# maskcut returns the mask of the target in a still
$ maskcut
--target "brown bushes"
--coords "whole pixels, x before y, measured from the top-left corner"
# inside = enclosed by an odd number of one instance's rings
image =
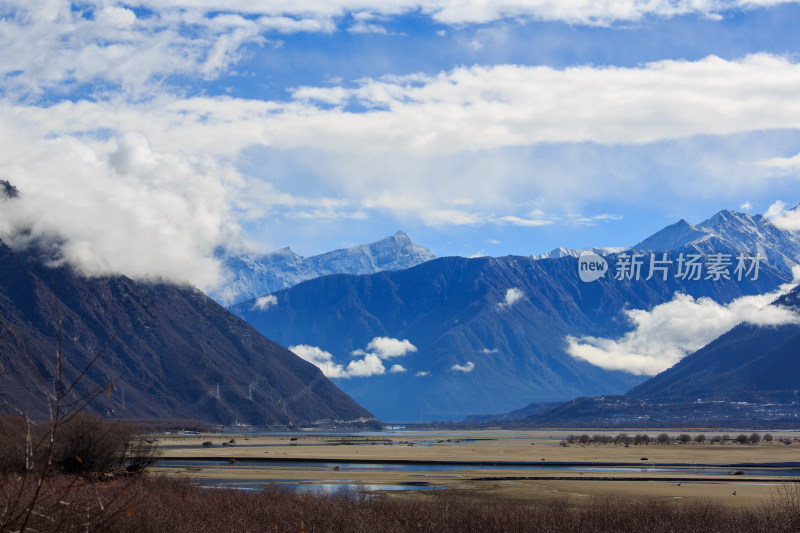
[[[457,491],[437,491],[414,497],[354,493],[330,496],[291,492],[272,488],[259,492],[202,489],[183,481],[161,478],[140,477],[128,482],[117,481],[104,483],[77,481],[68,500],[60,500],[67,478],[56,478],[48,487],[31,527],[42,531],[51,530],[56,523],[59,531],[172,532],[238,531],[325,532],[445,532],[470,531],[561,532],[565,531],[639,533],[676,531],[731,532],[796,532],[800,523],[800,487],[785,489],[768,505],[758,509],[731,509],[709,504],[679,506],[645,500],[593,500],[575,508],[553,500],[528,503],[485,497],[476,498]]]
[[[56,472],[81,475],[87,477],[102,477],[126,469],[130,472],[142,470],[154,461],[157,451],[156,446],[137,436],[137,426],[121,421],[106,421],[97,416],[86,413],[77,413],[63,421],[57,428],[51,466]],[[39,473],[47,461],[47,445],[50,428],[48,423],[35,424],[20,415],[0,416],[0,473]]]

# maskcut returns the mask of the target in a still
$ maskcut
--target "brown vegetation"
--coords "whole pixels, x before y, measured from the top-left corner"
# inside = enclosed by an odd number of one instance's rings
[[[85,481],[74,482],[64,477],[54,478],[41,497],[41,511],[34,516],[29,526],[39,531],[102,531],[129,532],[278,531],[337,532],[414,531],[427,532],[476,531],[560,532],[567,531],[636,533],[678,531],[731,532],[794,532],[800,530],[800,494],[797,487],[786,487],[767,505],[757,509],[726,508],[709,504],[675,506],[668,503],[639,500],[592,500],[576,507],[552,500],[525,503],[483,496],[478,498],[456,491],[434,491],[423,495],[401,496],[358,492],[331,496],[292,492],[275,488],[253,493],[233,490],[206,490],[184,481],[144,476],[123,484],[119,481],[102,483]],[[63,499],[64,484],[73,484],[69,499]],[[4,483],[13,487],[18,481],[13,477],[6,477]]]

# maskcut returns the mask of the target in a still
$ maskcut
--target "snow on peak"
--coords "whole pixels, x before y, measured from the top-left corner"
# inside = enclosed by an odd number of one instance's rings
[[[233,280],[222,288],[213,292],[211,296],[223,305],[229,305],[288,288],[303,281],[330,274],[368,274],[386,270],[399,270],[412,267],[436,257],[429,249],[416,244],[402,231],[372,243],[353,246],[306,258],[296,254],[288,247],[263,255],[242,255],[229,257],[225,262]]]

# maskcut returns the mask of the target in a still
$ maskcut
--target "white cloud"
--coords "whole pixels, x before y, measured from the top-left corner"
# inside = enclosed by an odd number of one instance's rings
[[[764,216],[768,218],[778,227],[787,230],[800,231],[800,208],[796,208],[788,210],[787,211],[785,202],[777,201],[770,206]]]
[[[395,357],[403,356],[409,353],[416,352],[417,348],[412,343],[406,339],[402,340],[388,337],[375,337],[367,345],[366,350],[375,353],[379,358],[384,359]]]
[[[423,377],[430,376],[430,372],[428,371],[419,371],[414,374],[416,378],[417,377]]]
[[[60,84],[76,85],[98,81],[110,82],[136,94],[153,90],[163,78],[172,74],[186,74],[212,79],[239,61],[247,44],[266,44],[269,36],[302,32],[331,33],[352,13],[355,22],[348,27],[349,32],[387,34],[386,28],[373,20],[419,12],[442,24],[482,24],[508,18],[563,21],[572,24],[609,25],[618,22],[636,22],[647,16],[669,17],[690,14],[713,17],[728,11],[775,5],[786,2],[699,0],[675,2],[669,0],[597,2],[589,0],[508,0],[501,2],[486,0],[470,0],[454,3],[443,0],[402,0],[398,2],[352,0],[295,2],[283,1],[273,2],[178,0],[167,1],[143,0],[128,2],[122,7],[95,0],[76,5],[66,0],[35,1],[8,0],[4,10],[11,15],[0,20],[0,49],[4,50],[0,63],[0,74],[5,76],[8,87],[35,93]],[[469,45],[480,50],[481,44],[474,39]],[[135,8],[146,8],[137,16]]]
[[[780,171],[793,172],[800,171],[800,154],[790,157],[781,157],[771,158],[760,162],[760,165],[773,168]]]
[[[446,0],[315,0],[301,2],[282,0],[267,2],[253,2],[245,0],[139,0],[126,5],[143,6],[156,11],[164,9],[174,10],[181,9],[191,13],[234,12],[251,15],[280,16],[311,18],[338,18],[351,12],[357,21],[377,15],[397,15],[419,11],[440,23],[457,25],[473,23],[486,23],[507,18],[526,18],[567,22],[573,24],[606,25],[616,22],[636,22],[648,16],[669,17],[694,14],[714,19],[732,10],[751,9],[788,3],[794,0],[656,0],[644,2],[640,0],[617,0],[613,2],[599,2],[588,0],[561,0],[556,2],[551,0],[463,0],[456,3]]]
[[[414,352],[418,349],[407,340],[401,340],[388,337],[375,337],[368,344],[366,350],[355,350],[351,354],[360,358],[349,361],[346,367],[335,362],[332,354],[317,347],[306,345],[298,345],[288,348],[302,358],[319,367],[327,377],[341,378],[366,377],[385,374],[387,370],[383,363],[385,359],[402,356],[408,353]],[[402,373],[408,370],[400,364],[394,364],[389,368],[388,373]]]
[[[515,288],[509,288],[506,292],[503,302],[498,303],[498,307],[503,308],[507,308],[513,305],[519,301],[524,298],[525,294],[521,289]]]
[[[347,29],[348,32],[356,34],[376,34],[387,35],[388,33],[385,27],[379,24],[370,23],[363,21],[358,21]]]
[[[345,377],[365,377],[384,374],[386,370],[380,358],[376,354],[370,353],[365,354],[363,359],[352,361],[348,364]]]
[[[332,354],[316,346],[304,345],[296,345],[288,347],[288,349],[303,359],[317,366],[327,378],[335,378],[348,377],[341,364],[334,363]]]
[[[753,207],[751,203],[752,202],[747,201],[740,205],[740,209],[744,211],[745,212],[749,212]]]
[[[401,14],[420,13],[445,24],[481,23],[508,17],[600,24],[685,13],[713,14],[754,3],[690,2],[489,1],[473,0],[455,6],[441,0],[268,2],[194,0],[72,3],[11,0],[0,23],[0,74],[4,82],[0,113],[0,174],[19,186],[25,195],[15,208],[2,211],[0,238],[18,241],[20,224],[28,224],[36,235],[54,234],[63,241],[64,257],[90,273],[120,272],[136,278],[159,277],[209,287],[221,279],[213,248],[238,239],[238,222],[269,213],[302,220],[365,220],[381,209],[431,225],[502,225],[532,227],[554,224],[554,216],[533,213],[513,202],[520,196],[552,201],[554,196],[576,202],[603,195],[577,172],[565,171],[565,180],[530,171],[530,161],[509,151],[544,143],[640,144],[690,136],[800,127],[800,101],[794,96],[800,83],[800,67],[789,58],[759,54],[736,60],[660,61],[627,68],[589,65],[562,68],[507,65],[461,67],[434,75],[415,74],[333,82],[331,87],[299,87],[285,100],[268,101],[221,97],[170,95],[166,82],[172,75],[209,79],[229,70],[243,55],[245,45],[268,45],[274,33],[334,32],[340,24],[382,22]],[[240,176],[234,166],[246,151],[256,147],[285,162],[281,168],[263,164],[265,184]],[[324,186],[288,191],[297,170],[324,182]],[[612,175],[602,190],[626,190]],[[324,189],[328,197],[316,198],[307,191]],[[36,97],[53,88],[39,106]],[[591,223],[597,217],[586,216],[576,223]]]
[[[492,349],[484,348],[485,349],[481,350],[481,353],[486,354],[499,353],[499,350],[497,349]]]
[[[165,75],[187,74],[213,78],[239,60],[241,47],[248,42],[263,44],[267,33],[330,32],[335,28],[333,21],[324,17],[288,17],[281,14],[245,17],[244,2],[239,5],[186,5],[170,2],[130,2],[124,8],[92,0],[76,5],[66,0],[40,2],[12,1],[5,3],[4,11],[15,14],[0,21],[0,49],[4,50],[0,64],[0,74],[4,75],[7,87],[17,91],[36,93],[60,84],[72,85],[102,81],[115,84],[134,94],[149,92]],[[138,16],[131,8],[147,6],[152,12]]]
[[[276,296],[270,294],[270,295],[261,296],[256,299],[252,308],[254,310],[265,310],[272,306],[277,305],[278,301]]]
[[[672,366],[689,353],[696,351],[738,324],[743,322],[764,326],[775,326],[785,324],[800,324],[800,315],[788,309],[768,304],[793,286],[787,284],[778,292],[754,296],[741,297],[726,305],[717,303],[709,298],[694,298],[689,295],[676,293],[672,301],[656,306],[651,310],[627,310],[624,314],[635,328],[620,339],[611,339],[591,337],[567,337],[567,352],[574,357],[609,370],[620,370],[639,375],[654,375]]]
[[[475,366],[473,362],[469,361],[464,365],[462,365],[456,364],[451,367],[451,370],[465,373],[469,373],[473,371]]]
[[[14,127],[18,121],[0,121],[0,175],[6,176],[21,191],[18,199],[5,203],[0,220],[0,238],[13,247],[24,246],[32,241],[57,240],[61,258],[90,275],[121,273],[140,279],[164,279],[177,282],[190,282],[201,288],[209,288],[221,280],[221,268],[214,256],[215,246],[238,240],[239,228],[231,209],[231,198],[243,184],[242,177],[232,169],[207,157],[155,151],[144,136],[131,134],[103,142],[88,142],[67,136],[47,138],[26,135],[28,131]]]
[[[122,96],[103,101],[66,101],[49,106],[0,103],[0,137],[11,139],[0,147],[0,170],[13,182],[23,165],[15,138],[28,136],[29,145],[45,145],[61,141],[84,145],[101,159],[109,155],[108,134],[123,140],[130,131],[146,139],[154,153],[216,168],[213,173],[226,174],[220,196],[228,205],[213,207],[227,220],[234,209],[241,218],[252,220],[259,214],[279,212],[302,220],[364,220],[377,210],[389,210],[398,217],[414,217],[429,225],[506,225],[535,227],[553,224],[558,218],[514,204],[514,197],[535,197],[552,202],[579,202],[630,186],[623,176],[609,176],[603,188],[589,186],[582,172],[562,172],[557,180],[545,172],[531,176],[529,160],[512,150],[541,143],[593,141],[601,144],[642,143],[685,136],[800,127],[800,103],[793,90],[800,85],[800,66],[785,58],[761,54],[734,61],[711,57],[696,61],[662,61],[631,68],[583,66],[561,69],[509,65],[462,67],[433,76],[419,74],[362,80],[358,86],[308,87],[298,88],[289,102],[215,97],[178,98],[167,94],[134,102]],[[291,183],[287,178],[299,172],[323,179],[330,198],[316,198],[283,190],[276,184],[236,176],[227,163],[255,146],[269,151],[270,162],[283,161],[262,178]],[[591,224],[598,220],[617,220],[618,214],[566,218],[566,223]],[[349,112],[348,103],[356,103],[367,112]],[[232,20],[216,24],[231,26],[239,23]],[[731,81],[719,88],[718,79]],[[71,166],[66,160],[58,168]]]
[[[694,135],[720,135],[757,130],[800,127],[800,106],[790,90],[800,85],[800,66],[785,58],[760,53],[733,61],[712,56],[696,61],[660,61],[631,68],[580,66],[564,69],[510,65],[461,67],[432,76],[418,74],[361,80],[359,87],[304,87],[297,90],[291,102],[248,100],[223,97],[197,97],[177,100],[166,96],[137,105],[118,101],[62,103],[46,108],[18,106],[13,112],[47,122],[54,130],[75,133],[109,129],[117,132],[123,124],[145,134],[160,149],[233,156],[249,146],[262,145],[280,149],[315,148],[336,151],[383,154],[385,158],[397,153],[423,156],[556,142],[593,142],[606,145],[624,143],[642,144]],[[357,104],[371,111],[352,112],[343,107],[329,108],[329,102]],[[719,78],[731,81],[719,87]]]

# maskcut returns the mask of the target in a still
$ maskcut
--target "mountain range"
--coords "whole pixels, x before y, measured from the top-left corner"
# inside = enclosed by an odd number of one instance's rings
[[[694,225],[683,219],[663,229],[632,247],[633,250],[656,251],[692,251],[703,254],[714,253],[732,253],[745,252],[753,255],[760,254],[765,258],[765,262],[785,272],[791,272],[791,268],[800,264],[800,232],[782,229],[776,226],[767,218],[760,214],[752,216],[729,210],[723,210],[704,222]]]
[[[800,232],[783,230],[777,227],[766,217],[759,214],[752,216],[730,210],[723,210],[699,224],[692,224],[684,219],[666,227],[640,242],[630,247],[612,247],[581,249],[557,248],[548,253],[532,256],[538,259],[549,259],[565,257],[578,257],[583,253],[588,251],[602,256],[637,251],[666,251],[707,254],[712,253],[734,253],[745,252],[752,255],[759,254],[770,264],[788,273],[792,268],[800,263]],[[792,210],[800,210],[800,204]]]
[[[326,275],[337,274],[369,274],[386,270],[399,270],[411,267],[435,258],[434,254],[426,248],[416,244],[401,230],[393,235],[373,243],[355,246],[305,258],[295,253],[288,247],[266,254],[242,254],[225,257],[224,264],[231,278],[230,282],[209,294],[216,300],[226,306],[291,287],[303,281]]]
[[[372,362],[372,375],[338,372],[337,385],[384,420],[406,421],[454,419],[470,414],[507,412],[532,402],[550,402],[582,396],[623,393],[647,378],[625,372],[605,370],[568,355],[566,336],[617,337],[631,328],[621,312],[626,309],[648,309],[671,300],[676,292],[727,303],[741,296],[767,293],[792,278],[785,270],[763,262],[758,279],[680,280],[673,264],[667,278],[617,280],[610,274],[589,284],[578,278],[578,262],[572,255],[549,260],[515,256],[499,258],[439,258],[405,270],[360,276],[338,275],[314,279],[272,294],[269,306],[261,306],[254,300],[234,305],[231,310],[280,343],[317,358],[335,369],[361,368]],[[753,251],[752,242],[745,239],[752,224],[769,225],[769,220],[723,211],[716,218],[719,236],[743,236],[738,243],[728,237],[723,251]],[[393,358],[369,349],[378,340],[406,341],[415,348]],[[780,256],[796,261],[800,256],[791,246],[797,234],[774,228],[788,245]],[[611,273],[617,268],[620,255],[606,256]],[[771,251],[769,244],[755,250]],[[774,250],[781,251],[778,239]]]
[[[89,394],[101,392],[86,409],[110,417],[195,419],[218,424],[247,423],[261,426],[324,423],[380,427],[374,417],[323,376],[320,370],[256,331],[195,288],[164,283],[136,282],[124,276],[86,278],[68,266],[49,267],[36,250],[14,251],[0,241],[0,411],[27,412],[32,418],[48,416],[47,395],[57,391],[57,352],[61,346],[65,402],[72,403]],[[89,364],[97,353],[97,362]]]

